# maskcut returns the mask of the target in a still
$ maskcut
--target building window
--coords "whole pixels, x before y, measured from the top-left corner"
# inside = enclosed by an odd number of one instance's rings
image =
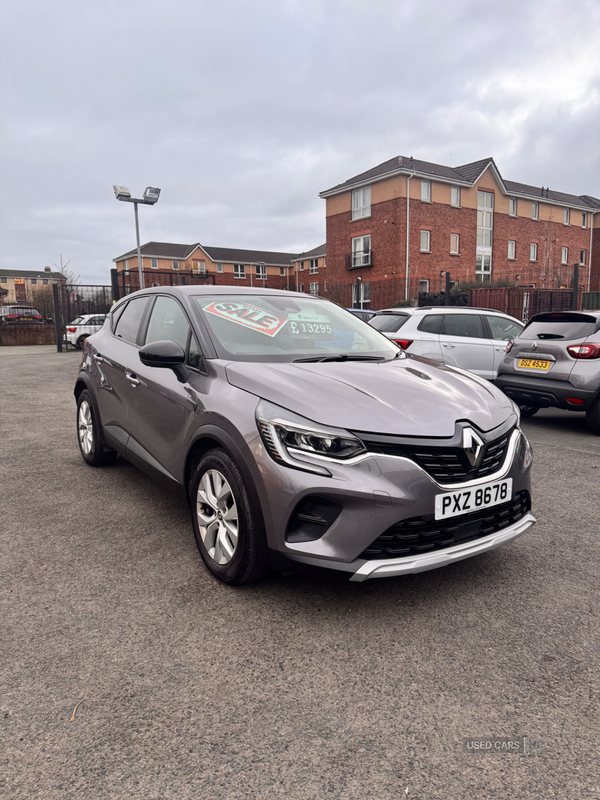
[[[217,263],[216,265],[216,269],[217,273],[223,273],[223,264],[221,263]]]
[[[127,259],[126,258],[123,262],[123,269],[124,271],[128,271],[129,267],[129,260]]]
[[[43,285],[47,285],[48,284],[48,280],[47,279],[43,279],[42,281]]]
[[[206,265],[205,261],[192,261],[192,271],[196,273],[206,273]]]
[[[304,293],[304,284],[300,284],[299,289],[300,292],[303,293]]]
[[[452,233],[450,236],[450,254],[459,254],[459,234]]]
[[[311,294],[314,295],[318,295],[319,293],[319,283],[317,282],[311,282],[309,285],[310,289],[309,289]]]
[[[537,261],[537,243],[531,243],[530,246],[530,261],[534,262]]]
[[[539,220],[539,203],[537,202],[532,202],[531,207],[531,216],[532,220]]]
[[[299,270],[302,271],[304,270],[304,261],[300,261],[299,264]]]
[[[509,198],[509,215],[512,216],[516,217],[517,215],[517,198],[511,198],[513,197]]]
[[[431,231],[427,230],[420,230],[420,252],[430,252],[431,236]]]
[[[326,257],[323,257],[323,268],[326,268],[327,264],[326,266]]]
[[[267,272],[266,265],[262,264],[258,265],[256,265],[256,277],[259,279],[263,279],[263,280],[267,278]]]
[[[508,259],[513,261],[516,257],[516,240],[509,240],[508,243]]]
[[[324,292],[328,291],[327,290],[327,281],[324,281]]]
[[[246,277],[245,270],[245,265],[241,264],[234,264],[234,278],[240,279],[244,279]]]
[[[1,283],[7,283],[7,278],[5,277],[1,277],[0,280]]]
[[[568,226],[569,224],[570,226],[570,209],[566,208],[563,211],[563,224]]]
[[[352,267],[371,266],[371,235],[366,235],[364,236],[356,237],[352,239]]]
[[[429,293],[429,286],[430,284],[429,279],[420,279],[419,282],[419,293]]]
[[[352,283],[352,307],[356,307],[358,305],[361,309],[370,307],[370,282],[360,282],[358,292],[356,283]]]
[[[452,186],[451,189],[451,205],[455,207],[460,207],[461,203],[461,192],[460,187]]]
[[[285,276],[286,274],[286,268],[284,267],[280,267],[279,270],[279,275],[281,276]]]
[[[317,274],[318,272],[318,260],[316,259],[310,259],[309,264],[309,274]]]
[[[581,226],[582,228],[586,228],[587,226],[587,212],[582,212],[581,219]]]
[[[368,186],[353,190],[352,195],[352,220],[371,216],[371,187],[369,186]]]
[[[580,251],[580,265],[585,265],[586,263],[586,250],[584,249]]]
[[[158,259],[156,258],[151,258],[151,268],[154,269],[158,269]]]
[[[421,180],[421,202],[431,202],[431,181],[427,180]]]
[[[172,269],[175,270],[179,270],[180,268],[180,264],[179,260],[173,260],[172,263]]]
[[[36,285],[37,283],[37,279],[31,279],[31,283],[32,285]]]
[[[568,247],[562,247],[561,262],[561,264],[565,265],[568,264]]]

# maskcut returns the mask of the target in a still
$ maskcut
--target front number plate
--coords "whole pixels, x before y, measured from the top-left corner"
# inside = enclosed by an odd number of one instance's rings
[[[439,520],[470,513],[507,502],[512,499],[512,478],[481,485],[465,490],[440,494],[435,497],[435,519]]]

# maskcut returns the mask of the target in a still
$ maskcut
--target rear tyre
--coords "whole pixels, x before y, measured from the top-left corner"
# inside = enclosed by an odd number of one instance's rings
[[[87,333],[86,335],[82,335],[78,338],[76,346],[79,349],[83,349],[83,348],[85,341],[88,337]]]
[[[521,416],[521,418],[529,418],[535,415],[539,410],[541,406],[533,405],[524,405],[519,405]]]
[[[195,468],[190,481],[190,496],[193,526],[197,545],[205,565],[218,580],[231,585],[241,585],[258,579],[267,573],[269,568],[262,517],[254,507],[239,469],[229,453],[221,449],[213,449],[204,455]]]
[[[586,419],[588,426],[593,433],[600,436],[600,396],[598,396],[590,408],[586,413]]]
[[[87,390],[83,390],[77,400],[77,429],[79,449],[83,459],[89,466],[103,466],[114,462],[117,456],[116,452],[105,447],[103,441],[101,428],[96,415],[90,394]]]

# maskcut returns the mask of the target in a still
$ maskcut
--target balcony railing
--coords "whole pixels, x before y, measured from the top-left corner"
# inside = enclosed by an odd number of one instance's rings
[[[366,251],[355,251],[346,255],[345,258],[346,269],[349,270],[364,268],[373,266],[372,255],[372,250]]]

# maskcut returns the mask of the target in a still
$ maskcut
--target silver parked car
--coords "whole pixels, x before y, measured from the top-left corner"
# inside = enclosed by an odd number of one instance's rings
[[[258,578],[270,568],[315,567],[343,571],[354,581],[429,570],[496,548],[526,531],[532,524],[530,482],[531,449],[520,428],[518,407],[497,388],[469,372],[404,353],[384,336],[339,306],[317,297],[284,291],[215,286],[184,286],[149,289],[129,295],[114,306],[103,329],[87,339],[76,385],[78,442],[83,459],[92,467],[110,463],[120,454],[159,480],[183,490],[191,507],[194,530],[200,554],[211,573],[226,583],[239,584]]]
[[[514,339],[523,328],[523,324],[506,314],[490,309],[442,306],[438,307],[404,308],[380,310],[369,320],[370,324],[411,354],[420,355],[471,371],[487,379],[493,379],[505,354],[507,341]]]
[[[533,416],[541,407],[555,407],[574,411],[585,412],[588,425],[594,433],[600,435],[600,311],[570,312],[544,312],[533,316],[519,336],[507,345],[505,357],[500,367],[496,384],[520,405],[524,416]]]

